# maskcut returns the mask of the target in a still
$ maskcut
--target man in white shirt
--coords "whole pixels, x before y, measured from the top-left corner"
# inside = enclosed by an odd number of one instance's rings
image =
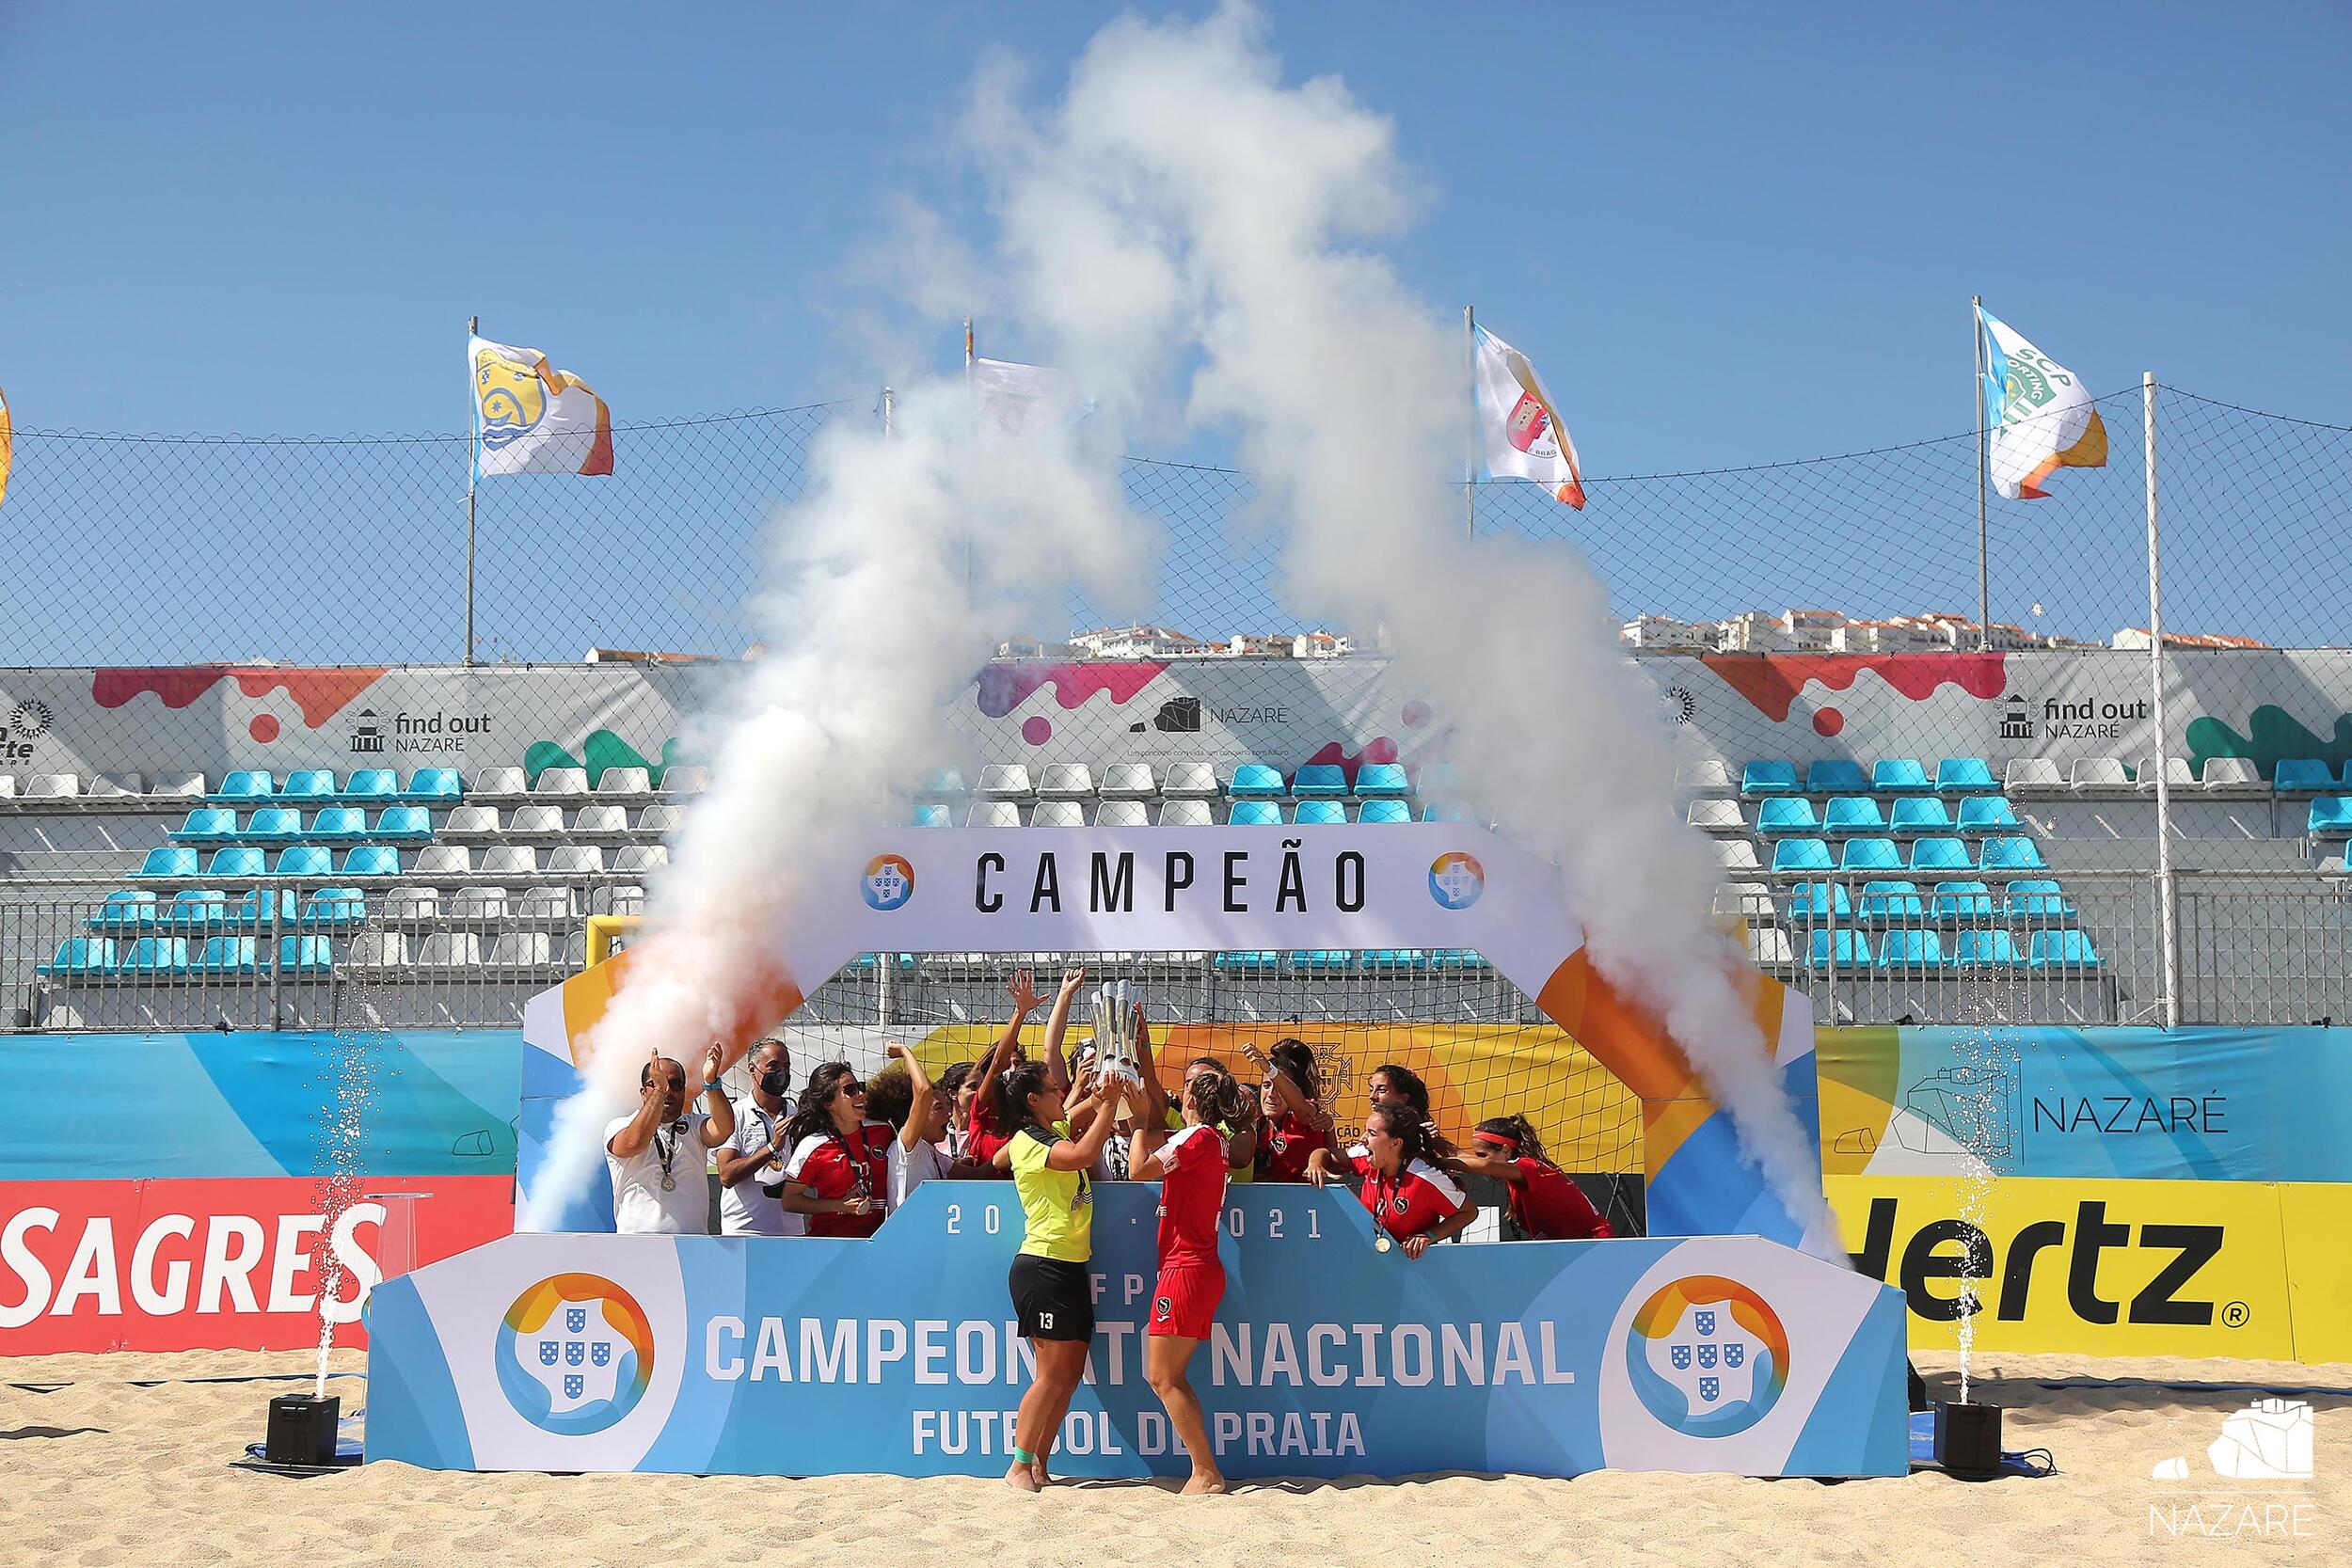
[[[770,1036],[755,1045],[749,1063],[754,1091],[737,1109],[737,1129],[731,1139],[719,1151],[717,1160],[721,1183],[721,1231],[723,1235],[803,1236],[807,1228],[804,1214],[786,1209],[780,1197],[787,1180],[783,1163],[788,1152],[790,1055],[785,1040]]]
[[[687,1076],[680,1064],[655,1052],[641,1071],[641,1105],[633,1116],[617,1118],[608,1126],[606,1148],[613,1192],[617,1234],[708,1234],[708,1192],[706,1176],[709,1151],[727,1142],[735,1132],[734,1110],[718,1084],[722,1067],[721,1048],[715,1041],[705,1056],[699,1085],[691,1098],[702,1101],[705,1109],[690,1113]]]

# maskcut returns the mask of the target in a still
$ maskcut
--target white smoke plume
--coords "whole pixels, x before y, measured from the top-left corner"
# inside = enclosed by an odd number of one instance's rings
[[[1672,816],[1673,755],[1647,688],[1621,662],[1603,589],[1569,549],[1489,539],[1467,546],[1457,488],[1471,417],[1462,335],[1406,289],[1386,258],[1362,246],[1409,221],[1417,197],[1387,120],[1361,108],[1333,78],[1285,86],[1257,10],[1235,3],[1197,23],[1120,19],[1091,40],[1058,103],[1026,115],[1001,78],[984,81],[973,119],[1021,309],[1066,342],[1193,365],[1189,417],[1232,432],[1274,528],[1287,536],[1282,594],[1297,612],[1365,634],[1383,627],[1401,675],[1446,716],[1464,783],[1515,837],[1561,864],[1599,972],[1662,1018],[1788,1209],[1820,1248],[1834,1248],[1814,1143],[1792,1110],[1741,988],[1744,958],[1708,913],[1716,871],[1705,842]]]
[[[952,753],[942,720],[1005,630],[1062,613],[1063,591],[1074,578],[1109,598],[1148,575],[1147,535],[1120,498],[1110,433],[1056,428],[1015,439],[975,420],[961,382],[945,379],[899,395],[890,435],[857,420],[834,420],[813,444],[805,495],[775,517],[755,618],[764,651],[743,670],[731,702],[696,737],[712,768],[712,787],[693,802],[632,955],[630,976],[589,1037],[588,1084],[560,1108],[547,1160],[526,1197],[522,1228],[552,1227],[601,1159],[605,1125],[636,1106],[639,1070],[656,1047],[695,1074],[708,1046],[780,1022],[755,1015],[795,900],[818,898],[806,880],[827,849],[904,803],[904,794]],[[828,976],[790,976],[808,991]]]

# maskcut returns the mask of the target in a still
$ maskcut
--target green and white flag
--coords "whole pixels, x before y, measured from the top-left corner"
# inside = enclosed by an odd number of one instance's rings
[[[1979,306],[1978,314],[1985,346],[1987,370],[1983,388],[1987,415],[1989,480],[1997,493],[2008,499],[2045,498],[2040,483],[2059,467],[2105,467],[2107,459],[2106,436],[2095,404],[2074,374]]]

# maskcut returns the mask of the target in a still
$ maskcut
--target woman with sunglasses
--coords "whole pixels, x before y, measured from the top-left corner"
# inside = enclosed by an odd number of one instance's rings
[[[785,1131],[789,1148],[780,1201],[786,1209],[806,1215],[809,1237],[870,1237],[881,1226],[887,1211],[889,1152],[894,1134],[886,1124],[866,1119],[865,1086],[848,1062],[834,1061],[816,1068]]]

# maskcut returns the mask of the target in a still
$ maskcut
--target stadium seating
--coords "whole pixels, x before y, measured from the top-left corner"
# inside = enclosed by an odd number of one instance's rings
[[[699,766],[672,766],[663,770],[659,786],[661,794],[684,797],[707,791],[710,782],[709,769]]]
[[[219,789],[208,798],[217,801],[243,802],[269,800],[276,794],[276,783],[273,773],[267,770],[235,770],[225,777]]]
[[[355,771],[344,783],[339,798],[345,803],[360,805],[379,805],[394,801],[399,797],[399,783],[396,772],[390,769],[361,769]]]
[[[1232,802],[1228,818],[1230,826],[1279,826],[1282,820],[1280,807],[1276,801],[1257,799],[1237,799]]]
[[[651,774],[647,768],[633,766],[619,766],[604,768],[594,782],[595,792],[601,796],[641,797],[652,793]]]
[[[2320,796],[2312,799],[2309,804],[2304,831],[2311,835],[2335,834],[2340,835],[2352,832],[2352,798],[2338,796]]]
[[[2013,797],[2022,798],[2062,793],[2067,789],[2066,778],[2055,761],[2040,758],[2019,758],[2009,762],[2005,776],[2005,792]]]
[[[941,802],[919,802],[912,808],[909,825],[920,828],[944,828],[952,826],[952,816],[948,806]]]
[[[1803,798],[1788,799],[1768,799],[1759,806],[1756,823],[1757,833],[1768,837],[1785,834],[1810,836],[1819,834],[1823,829],[1810,800]]]
[[[409,803],[453,803],[463,797],[463,781],[456,769],[437,768],[421,769],[415,772],[401,792],[403,800]]]
[[[237,814],[232,808],[206,807],[190,811],[181,828],[172,831],[168,835],[171,840],[202,842],[232,839],[238,836]]]
[[[1931,906],[1931,917],[1940,924],[1953,925],[1991,920],[1994,912],[1995,903],[1987,884],[1981,881],[1953,880],[1937,883]]]
[[[1919,761],[1908,758],[1880,759],[1872,768],[1871,789],[1881,794],[1927,792],[1933,787]]]
[[[2102,962],[2088,935],[2079,929],[2071,927],[2060,930],[2036,931],[2031,935],[2026,961],[2029,968],[2097,969]]]
[[[1867,793],[1870,787],[1869,780],[1859,764],[1850,758],[1816,759],[1806,769],[1804,786],[1808,793],[1833,795],[1836,794],[1856,795]]]
[[[1772,870],[1776,873],[1834,870],[1836,866],[1827,843],[1818,838],[1784,839],[1773,846]]]
[[[2273,776],[2273,787],[2279,794],[2328,792],[2344,787],[2344,780],[2337,770],[2324,760],[2309,758],[2280,759],[2276,766]]]
[[[2002,795],[1971,797],[1962,801],[1958,824],[1961,833],[1989,832],[1998,830],[2017,830],[2023,827],[2010,800]]]
[[[1942,758],[1938,764],[1934,786],[1939,795],[1997,794],[2001,788],[1984,759],[1978,757]]]
[[[358,807],[329,807],[320,810],[308,827],[301,830],[302,835],[311,839],[352,840],[368,836],[368,828],[365,812]],[[429,820],[422,829],[420,836],[430,837]]]
[[[1903,869],[1903,861],[1893,839],[1884,837],[1867,837],[1849,840],[1844,844],[1838,868],[1846,873],[1893,871]]]
[[[1297,769],[1292,781],[1291,794],[1302,799],[1339,799],[1350,793],[1344,770],[1336,765],[1304,765]]]
[[[1796,793],[1799,787],[1794,764],[1780,760],[1760,760],[1747,763],[1741,777],[1740,793],[1749,796]]]
[[[1941,968],[1946,961],[1939,932],[1931,928],[1912,927],[1890,929],[1883,934],[1871,960],[1880,968]]]
[[[1104,769],[1099,788],[1100,797],[1106,801],[1146,802],[1159,793],[1150,765],[1137,763],[1119,763],[1110,765]]]
[[[1979,867],[1985,871],[2037,870],[2044,868],[2046,863],[2038,847],[2029,836],[2005,836],[1986,839],[1982,847]]]
[[[1105,799],[1096,810],[1096,823],[1098,827],[1118,829],[1145,827],[1150,823],[1146,801],[1139,799]]]
[[[1264,764],[1250,763],[1236,768],[1225,792],[1235,800],[1280,798],[1288,792],[1281,771]]]
[[[1165,827],[1207,827],[1214,823],[1210,803],[1202,799],[1167,800],[1160,807],[1157,819],[1158,825]]]
[[[1836,797],[1828,801],[1823,813],[1822,831],[1828,835],[1883,835],[1888,830],[1888,820],[1876,800],[1868,797]],[[1795,803],[1775,801],[1767,805]]]
[[[1347,819],[1344,806],[1341,801],[1333,800],[1308,800],[1298,802],[1292,819],[1295,825],[1344,825]]]
[[[301,769],[289,774],[276,793],[279,800],[307,804],[333,801],[340,794],[340,785],[333,771],[326,769]]]
[[[1890,825],[1893,832],[1899,835],[1948,834],[1953,831],[1954,824],[1946,802],[1939,798],[1902,798],[1893,803]],[[1963,804],[1974,804],[1973,799]]]
[[[330,875],[334,870],[332,851],[322,846],[299,845],[281,850],[275,863],[269,868],[270,874],[282,877],[313,877]],[[231,854],[250,853],[259,858],[260,851],[223,850],[207,872],[217,878],[243,878],[261,874],[258,866],[252,871],[225,869],[221,863],[224,858]]]
[[[1912,842],[1909,867],[1913,872],[1927,875],[1955,871],[1964,872],[1976,868],[1965,843],[1957,836],[1941,835],[1921,837]]]
[[[1034,809],[1028,825],[1034,828],[1064,828],[1082,827],[1086,825],[1084,807],[1079,799],[1042,800]],[[1087,794],[1091,796],[1090,783]]]
[[[1040,800],[1079,801],[1092,799],[1097,792],[1091,769],[1084,764],[1057,763],[1044,765],[1037,780],[1036,792]]]
[[[1388,798],[1402,799],[1410,794],[1410,784],[1405,768],[1398,764],[1367,763],[1359,768],[1354,793],[1361,799]]]
[[[1016,828],[1022,826],[1018,803],[1010,800],[988,799],[975,801],[968,810],[965,826],[975,828]]]
[[[1409,823],[1412,819],[1409,804],[1404,800],[1383,798],[1365,800],[1360,806],[1358,820],[1365,824]]]
[[[1222,793],[1215,769],[1209,763],[1173,763],[1167,768],[1161,786],[1162,797],[1168,800],[1215,799]]]
[[[1790,921],[1802,924],[1828,918],[1843,919],[1851,917],[1851,904],[1847,888],[1844,883],[1811,881],[1796,884],[1790,891],[1788,908]]]
[[[477,874],[485,877],[534,877],[539,871],[539,851],[528,846],[502,845],[490,847],[484,852],[474,868]]]
[[[1749,825],[1738,801],[1717,799],[1692,800],[1687,808],[1686,819],[1689,826],[1698,831],[1710,832],[1743,832]]]
[[[1808,962],[1816,970],[1832,968],[1850,969],[1873,962],[1873,955],[1865,936],[1860,932],[1848,928],[1833,930],[1817,928],[1810,932]]]
[[[2089,790],[2116,790],[2129,787],[2130,782],[2122,760],[2110,757],[2089,757],[2078,759],[2074,763],[2070,775],[2071,787],[2077,792]]]
[[[1957,934],[1953,961],[1961,969],[2010,969],[2021,961],[2011,932],[2004,928],[1987,930],[1974,929],[1961,931]]]

